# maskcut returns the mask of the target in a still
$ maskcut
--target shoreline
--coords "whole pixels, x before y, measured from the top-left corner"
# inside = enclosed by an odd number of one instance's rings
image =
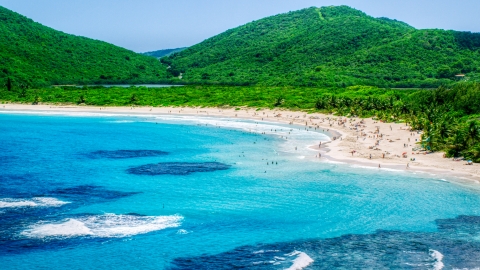
[[[64,105],[49,105],[1,104],[0,112],[12,113],[19,112],[82,113],[136,115],[140,114],[149,115],[183,115],[221,117],[250,120],[274,122],[293,125],[306,128],[310,131],[318,131],[330,137],[330,141],[322,143],[321,149],[314,145],[306,147],[322,155],[320,160],[327,160],[356,166],[376,168],[390,170],[396,170],[425,173],[436,175],[443,175],[443,178],[453,178],[455,182],[462,184],[480,184],[480,164],[464,165],[466,161],[453,161],[447,158],[443,158],[443,153],[438,152],[427,154],[421,151],[411,149],[416,147],[415,142],[420,140],[420,134],[409,130],[405,124],[387,123],[378,122],[369,118],[349,118],[318,113],[308,114],[304,112],[298,111],[245,108],[238,110],[234,108],[204,108],[182,107],[107,107]]]

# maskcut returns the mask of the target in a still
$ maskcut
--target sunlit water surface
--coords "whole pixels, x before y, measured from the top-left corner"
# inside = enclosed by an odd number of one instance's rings
[[[431,175],[353,167],[312,158],[316,153],[306,146],[329,140],[324,134],[272,123],[186,116],[133,116],[85,114],[80,116],[54,115],[39,112],[35,115],[18,114],[0,114],[0,257],[3,269],[92,269],[97,268],[120,269],[229,269],[235,267],[261,269],[292,269],[373,268],[440,269],[480,267],[480,195],[475,189],[454,184]]]

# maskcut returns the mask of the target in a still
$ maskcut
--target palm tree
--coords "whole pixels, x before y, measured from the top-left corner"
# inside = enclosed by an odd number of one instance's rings
[[[134,104],[139,100],[135,93],[134,92],[130,98],[130,103],[133,104]]]
[[[480,137],[480,125],[477,121],[473,120],[468,123],[466,131],[467,141],[469,145],[474,145]]]
[[[78,98],[77,104],[81,104],[86,102],[85,96],[83,95],[84,94],[80,95],[79,100]]]
[[[477,144],[466,153],[468,157],[469,158],[470,158],[475,162],[480,162],[480,144]]]
[[[458,157],[462,151],[466,149],[466,143],[467,145],[466,139],[466,135],[463,129],[457,129],[455,132],[454,136],[449,138],[449,143],[447,153],[450,156]]]
[[[318,98],[315,104],[315,108],[318,110],[324,109],[325,106],[323,105],[325,104],[322,99]]]
[[[283,96],[278,96],[275,100],[274,106],[277,107],[283,104],[285,99],[284,98]]]
[[[330,101],[330,106],[334,108],[336,108],[336,97],[333,95],[332,94]]]
[[[452,131],[451,127],[452,123],[452,118],[448,116],[445,116],[440,119],[436,121],[434,129],[435,129],[435,133],[438,137],[438,138],[443,144],[445,141],[450,135]]]
[[[429,150],[433,150],[434,143],[437,139],[434,132],[433,131],[433,124],[426,119],[424,119],[424,121],[423,128],[424,132],[421,137],[422,141],[423,144],[424,142],[427,146],[428,151]]]

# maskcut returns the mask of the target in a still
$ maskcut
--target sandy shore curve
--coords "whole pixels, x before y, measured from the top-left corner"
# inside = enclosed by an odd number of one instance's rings
[[[368,167],[425,172],[446,177],[454,178],[461,183],[480,185],[480,164],[466,165],[467,161],[455,161],[450,158],[444,158],[444,153],[440,152],[428,153],[419,149],[421,137],[421,132],[413,131],[404,123],[385,123],[369,118],[352,118],[316,113],[307,114],[306,112],[277,109],[272,110],[268,109],[242,108],[211,108],[177,107],[107,107],[60,105],[1,104],[0,112],[7,113],[44,111],[42,112],[89,113],[138,114],[160,114],[212,116],[275,122],[306,128],[312,131],[319,131],[326,134],[332,139],[328,142],[322,142],[322,146],[316,145],[309,146],[312,150],[312,158],[317,158],[321,155],[320,160],[325,159]]]

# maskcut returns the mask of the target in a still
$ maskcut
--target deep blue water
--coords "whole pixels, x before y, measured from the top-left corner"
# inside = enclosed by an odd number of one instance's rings
[[[359,268],[382,269],[394,268],[417,269],[480,268],[480,193],[474,188],[451,183],[431,175],[353,167],[343,164],[330,163],[311,158],[315,153],[306,149],[307,145],[327,138],[321,134],[268,123],[261,124],[212,118],[85,115],[81,117],[43,114],[38,115],[0,114],[0,259],[3,269],[96,269],[104,268],[127,269],[229,269],[233,268],[282,269],[311,262],[305,269]]]

